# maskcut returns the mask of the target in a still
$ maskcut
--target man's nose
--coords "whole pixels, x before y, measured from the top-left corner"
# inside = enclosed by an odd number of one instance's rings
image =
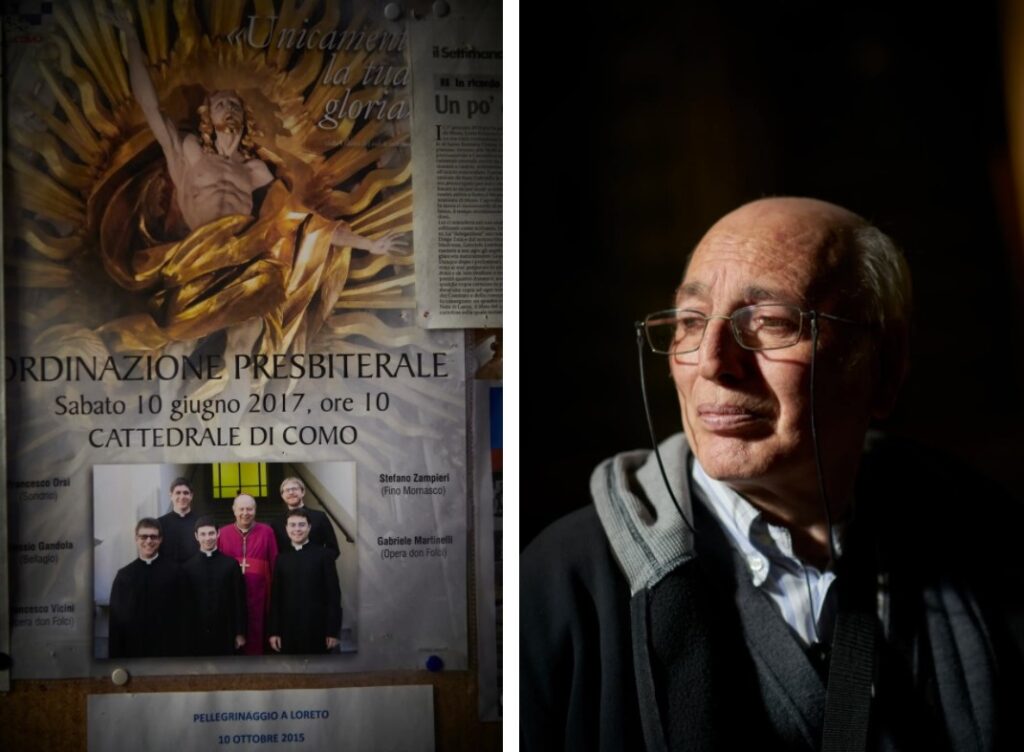
[[[699,373],[703,378],[713,381],[719,381],[725,379],[740,379],[744,374],[744,364],[750,353],[739,345],[733,333],[731,320],[724,316],[720,316],[708,320],[703,340],[698,351],[698,361]]]

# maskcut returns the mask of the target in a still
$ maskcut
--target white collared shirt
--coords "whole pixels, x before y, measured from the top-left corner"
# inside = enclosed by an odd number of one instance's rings
[[[293,541],[291,545],[295,549],[293,550],[299,551],[306,545],[308,544],[308,537],[306,541],[305,541],[301,544],[295,544]]]
[[[142,561],[148,565],[150,565],[158,558],[159,554],[158,552],[152,556],[150,559],[146,559],[141,557],[139,557]]]
[[[822,571],[803,562],[794,554],[790,532],[787,528],[769,523],[761,511],[724,483],[710,478],[695,458],[691,477],[707,498],[711,509],[723,527],[730,542],[746,561],[752,584],[769,596],[786,622],[806,645],[830,642],[836,609],[835,598],[826,598],[836,576],[833,570]],[[838,556],[841,551],[837,530],[832,536]]]

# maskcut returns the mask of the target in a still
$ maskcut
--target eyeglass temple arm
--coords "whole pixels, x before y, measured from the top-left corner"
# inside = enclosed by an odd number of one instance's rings
[[[812,326],[816,326],[815,317],[825,319],[851,324],[860,325],[867,325],[863,322],[854,320],[825,313],[812,311],[808,312],[804,312],[804,316],[811,318],[812,322]]]

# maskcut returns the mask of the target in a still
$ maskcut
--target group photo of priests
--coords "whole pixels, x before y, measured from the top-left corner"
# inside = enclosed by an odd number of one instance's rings
[[[356,651],[354,598],[357,592],[355,465],[350,462],[292,464],[255,462],[190,465],[98,465],[94,467],[94,656],[102,659],[331,654]]]

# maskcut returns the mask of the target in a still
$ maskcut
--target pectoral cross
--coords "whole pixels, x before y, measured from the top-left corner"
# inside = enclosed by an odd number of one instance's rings
[[[241,571],[242,569],[243,577],[246,573],[246,569],[250,566],[247,561],[247,543],[248,531],[240,531],[242,540],[242,555],[243,557],[240,563]]]

